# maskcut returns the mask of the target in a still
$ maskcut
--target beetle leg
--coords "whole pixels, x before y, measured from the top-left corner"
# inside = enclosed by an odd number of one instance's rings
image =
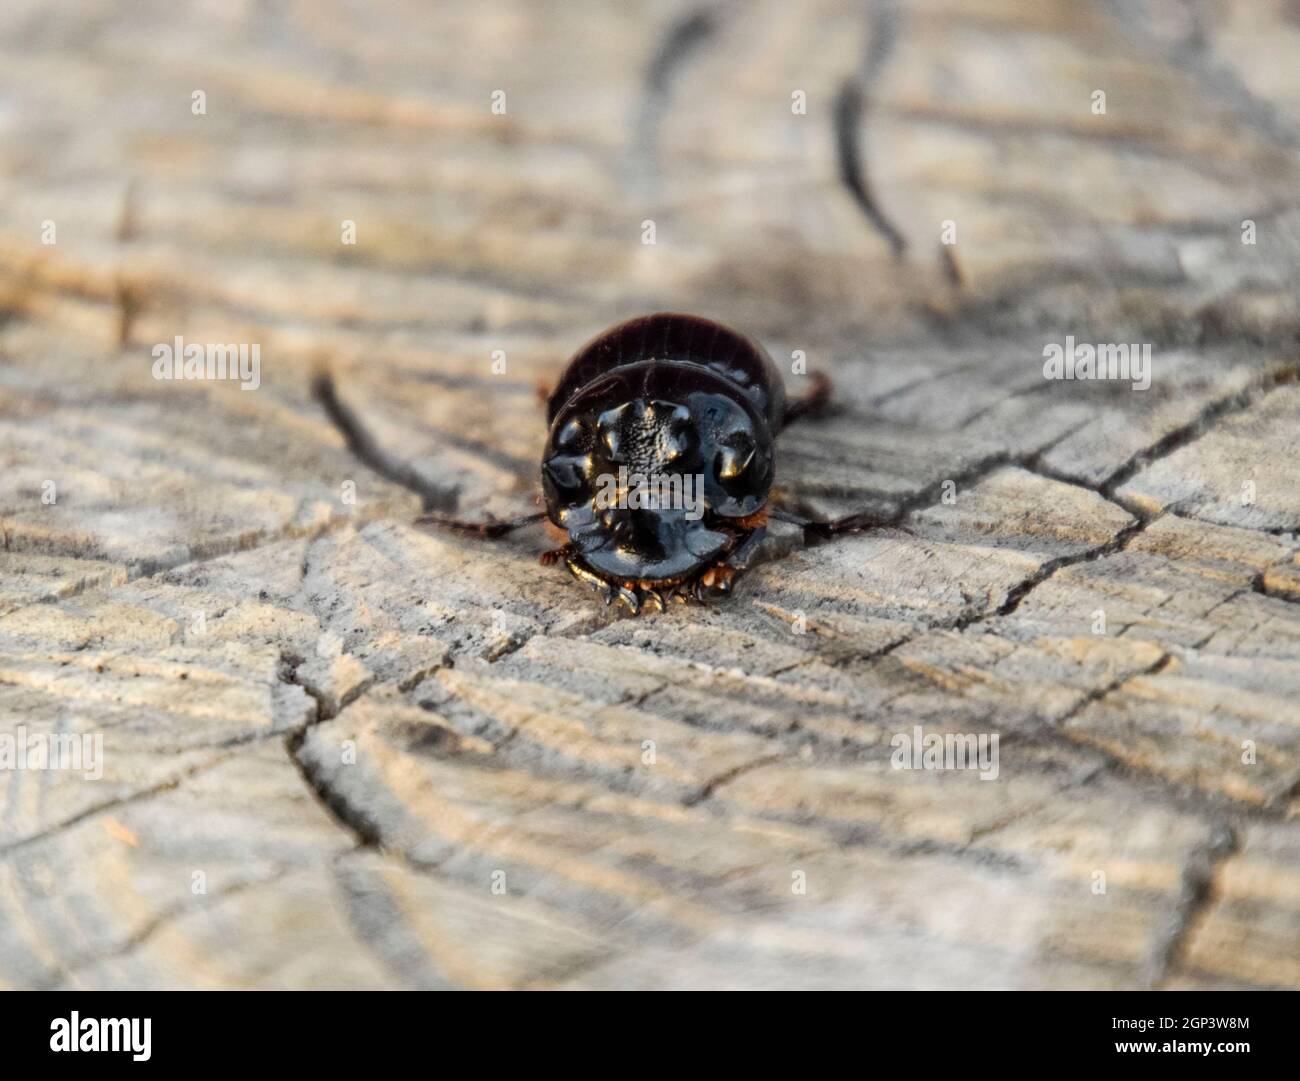
[[[559,547],[542,552],[539,556],[539,563],[545,567],[550,567],[557,563],[561,558],[566,558],[570,553],[571,549],[570,545],[566,544]]]
[[[751,531],[738,546],[722,560],[704,569],[689,586],[683,585],[677,599],[686,601],[695,600],[703,603],[707,602],[711,591],[722,594],[730,594],[737,576],[747,569],[759,549],[766,534],[766,527],[760,525]]]
[[[771,514],[772,519],[796,525],[802,528],[804,543],[809,544],[847,533],[893,524],[891,520],[870,512],[861,512],[830,520],[815,520],[774,508]]]
[[[820,372],[812,373],[813,385],[806,394],[788,403],[781,424],[782,430],[798,419],[821,410],[827,405],[831,397],[832,383],[828,376]]]
[[[707,591],[714,591],[724,594],[731,593],[733,580],[739,572],[739,568],[734,567],[727,563],[721,562],[709,567],[703,571],[696,582],[696,594],[702,600],[708,596]]]
[[[627,607],[633,615],[639,614],[641,607],[641,599],[639,593],[635,587],[631,588],[620,586],[617,591],[617,599]]]
[[[766,536],[766,526],[759,526],[750,533],[735,550],[728,555],[724,564],[736,571],[741,571],[748,568]]]
[[[565,563],[572,576],[578,581],[590,587],[600,595],[607,605],[611,603],[614,595],[612,585],[591,572],[571,558],[565,557]]]
[[[787,515],[801,515],[808,518],[815,519],[817,511],[811,505],[796,495],[791,489],[779,485],[773,487],[768,500],[769,517],[779,517],[783,513]]]
[[[776,521],[797,526],[803,530],[805,542],[808,540],[810,533],[818,529],[826,529],[831,523],[824,521],[820,521],[779,508],[773,507],[770,513],[770,519]]]
[[[665,598],[660,591],[652,588],[646,588],[643,592],[646,601],[654,603],[659,611],[662,612],[666,610]]]

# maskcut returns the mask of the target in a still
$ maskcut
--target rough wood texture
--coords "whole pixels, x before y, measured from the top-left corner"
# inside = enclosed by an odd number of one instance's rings
[[[102,734],[103,778],[56,770],[0,772],[0,983],[16,987],[1300,987],[1300,389],[1296,388],[1300,233],[1300,27],[1293,4],[768,0],[747,4],[543,2],[234,4],[9,1],[0,14],[0,346],[0,732]],[[464,515],[528,511],[544,426],[533,392],[586,337],[620,318],[661,308],[697,311],[754,332],[788,370],[795,349],[837,381],[839,411],[783,438],[780,484],[817,514],[877,513],[888,525],[803,551],[787,530],[727,603],[629,619],[537,562],[539,531],[490,545],[413,528],[420,500],[355,463],[309,393],[322,366],[388,448],[458,495]],[[1153,345],[1152,387],[1043,380],[1043,347],[1066,336]],[[152,346],[184,340],[261,345],[261,387],[152,379]],[[1000,774],[891,769],[892,737],[925,732],[999,734]]]

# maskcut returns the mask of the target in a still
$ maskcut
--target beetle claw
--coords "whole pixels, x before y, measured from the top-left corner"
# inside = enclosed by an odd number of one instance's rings
[[[565,545],[558,548],[542,552],[539,556],[539,563],[545,567],[550,567],[568,554],[569,546]]]
[[[617,593],[618,600],[622,603],[625,604],[633,615],[639,614],[641,607],[641,599],[638,591],[634,588],[620,587]]]
[[[728,563],[723,563],[716,566],[712,572],[711,587],[722,594],[728,594],[732,592],[734,580],[738,572],[737,568]]]
[[[578,564],[572,559],[566,559],[565,563],[571,574],[575,579],[587,585],[600,595],[607,606],[612,602],[614,596],[613,587],[607,582]]]

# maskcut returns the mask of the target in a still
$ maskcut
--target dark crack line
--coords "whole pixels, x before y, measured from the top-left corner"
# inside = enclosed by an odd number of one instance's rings
[[[882,406],[923,386],[964,373],[987,368],[990,360],[986,357],[981,355],[977,359],[931,372],[918,378],[905,383],[868,400],[870,410],[878,412]]]
[[[939,248],[939,257],[941,269],[945,280],[954,291],[960,291],[964,285],[964,275],[952,245],[940,243]]]
[[[1210,838],[1190,853],[1182,873],[1179,895],[1168,922],[1157,931],[1147,964],[1147,984],[1152,989],[1159,989],[1181,963],[1198,925],[1215,896],[1215,877],[1220,866],[1239,850],[1240,842],[1236,831],[1225,820],[1212,824]]]
[[[742,763],[711,778],[696,791],[681,801],[685,807],[693,807],[711,798],[718,788],[729,783],[740,776],[755,769],[781,760],[783,756],[779,754],[768,754],[753,760]]]
[[[717,13],[707,8],[702,8],[684,16],[670,26],[652,60],[645,77],[645,90],[648,97],[661,100],[669,93],[673,78],[677,70],[694,51],[715,34],[718,26]]]
[[[138,198],[138,183],[133,177],[127,183],[124,189],[116,229],[116,239],[119,244],[124,244],[136,239],[139,231],[137,210]]]
[[[898,0],[869,0],[867,12],[868,47],[862,63],[861,74],[864,88],[869,89],[873,88],[894,50],[900,31],[901,12]]]
[[[335,708],[322,693],[301,681],[293,658],[283,656],[284,682],[301,688],[315,703],[314,716],[286,737],[284,748],[307,788],[330,816],[356,839],[360,848],[377,848],[382,843],[379,825],[362,810],[354,806],[341,794],[330,787],[322,771],[313,767],[302,753],[310,729],[334,718],[369,689],[369,683],[358,688]]]
[[[1019,388],[999,397],[995,400],[977,410],[964,419],[959,426],[960,430],[967,429],[983,418],[1011,401],[1037,394],[1046,393],[1055,389],[1055,385],[1047,380],[1040,380],[1030,385]]]
[[[333,820],[352,835],[360,848],[371,849],[382,847],[382,832],[378,823],[362,809],[356,806],[341,793],[331,788],[326,779],[324,772],[314,767],[302,752],[308,730],[315,725],[309,725],[304,729],[291,735],[286,741],[286,750],[308,789]]]
[[[1203,9],[1197,2],[1184,5],[1191,17],[1191,32],[1167,45],[1151,28],[1141,9],[1121,0],[1106,0],[1115,24],[1148,55],[1153,50],[1164,54],[1165,62],[1197,76],[1197,85],[1209,91],[1208,96],[1229,110],[1247,126],[1271,142],[1294,148],[1300,145],[1300,129],[1273,104],[1255,94],[1231,67],[1216,60]]]
[[[330,788],[322,772],[311,765],[303,754],[303,747],[311,729],[337,716],[349,705],[364,695],[373,684],[373,680],[361,684],[342,697],[336,706],[324,693],[303,681],[299,675],[303,660],[285,653],[281,655],[281,680],[286,684],[299,687],[314,703],[313,715],[304,724],[287,733],[284,744],[287,755],[308,790],[329,816],[356,839],[358,849],[376,849],[382,844],[378,824],[369,816],[351,804],[339,793]],[[302,577],[304,582],[310,570],[310,548],[302,563]],[[442,665],[430,666],[431,672]]]
[[[874,228],[888,243],[896,259],[902,259],[908,244],[903,235],[884,213],[876,201],[862,164],[864,157],[861,134],[867,96],[858,80],[855,76],[845,81],[835,99],[833,114],[833,124],[840,180],[864,215]]]
[[[117,344],[119,349],[125,349],[130,344],[135,324],[144,306],[141,292],[123,276],[119,275],[114,284],[114,299],[118,312]]]
[[[1011,614],[1032,590],[1064,567],[1093,561],[1124,549],[1133,538],[1166,513],[1174,513],[1177,507],[1171,506],[1155,515],[1116,496],[1117,489],[1148,465],[1170,455],[1209,432],[1216,421],[1250,407],[1277,387],[1295,382],[1300,375],[1300,366],[1290,366],[1275,370],[1250,386],[1206,406],[1192,420],[1168,433],[1154,444],[1131,458],[1105,481],[1096,485],[1063,475],[1045,466],[1042,460],[1052,446],[1018,459],[1006,458],[999,464],[996,457],[986,460],[995,464],[979,473],[976,484],[1001,464],[1015,465],[1059,483],[1069,484],[1094,493],[1121,508],[1137,519],[1108,542],[1083,552],[1046,561],[1036,573],[1012,589],[996,611],[977,614],[955,623],[957,630],[989,618]],[[1253,588],[1264,596],[1276,596],[1264,590],[1262,573],[1256,576]],[[900,517],[900,521],[912,512],[906,510]]]
[[[380,874],[368,867],[341,857],[334,861],[333,878],[341,896],[346,916],[357,941],[389,972],[404,986],[413,990],[448,990],[457,988],[456,982],[448,977],[430,954]],[[391,862],[417,874],[422,872],[399,857]],[[343,855],[353,857],[356,850]]]
[[[852,664],[872,661],[888,655],[914,640],[916,636],[933,628],[924,626],[912,627],[912,633],[900,637],[882,646],[863,651],[850,648],[840,649],[849,640],[843,636],[823,634],[814,619],[803,637],[821,640],[822,645],[795,646],[803,651],[799,659],[765,672],[765,678],[774,680],[783,675],[815,663],[820,663],[832,669],[843,669]],[[784,615],[778,607],[755,600],[750,602],[766,625],[788,630],[792,621]]]
[[[669,26],[646,71],[641,105],[634,127],[632,155],[637,178],[643,180],[658,174],[658,142],[663,119],[669,109],[673,84],[686,62],[714,37],[720,24],[718,13],[710,8],[702,8],[685,15]]]
[[[1167,433],[1153,445],[1135,455],[1115,471],[1096,489],[1098,493],[1131,509],[1115,496],[1116,491],[1140,471],[1153,462],[1166,457],[1208,433],[1217,421],[1248,409],[1277,387],[1293,383],[1300,377],[1300,366],[1295,364],[1273,371],[1251,385],[1206,406],[1191,420]]]
[[[912,494],[897,501],[892,511],[881,513],[868,509],[827,521],[812,521],[804,529],[804,548],[811,548],[868,529],[893,528],[912,533],[906,526],[907,519],[918,511],[934,506],[941,499],[947,484],[951,482],[959,489],[976,486],[999,469],[1012,465],[1036,473],[1039,459],[1090,421],[1085,420],[1061,433],[1046,444],[1027,454],[1013,454],[1009,451],[1001,451],[982,457],[965,468],[932,481]],[[881,502],[893,503],[897,497],[892,494],[880,493]],[[1094,488],[1078,482],[1065,481],[1095,492]]]
[[[1148,520],[1138,519],[1118,532],[1111,540],[1081,552],[1048,560],[1041,565],[1039,570],[1008,591],[1006,598],[994,611],[981,614],[959,625],[957,629],[961,630],[973,623],[997,616],[1006,616],[1015,612],[1026,596],[1039,585],[1053,577],[1060,569],[1094,561],[1123,550],[1130,541],[1150,524]]]
[[[1147,963],[1147,986],[1158,989],[1180,963],[1202,915],[1212,901],[1214,880],[1218,867],[1239,849],[1239,838],[1233,826],[1217,816],[1212,823],[1209,840],[1192,851],[1183,869],[1178,900],[1166,924],[1157,931]],[[1190,803],[1192,814],[1205,814],[1206,794],[1194,789],[1187,791],[1163,777],[1138,768],[1105,750],[1085,741],[1081,746],[1098,754],[1102,763],[1101,769],[1127,785],[1137,784],[1142,790],[1152,787],[1178,810]],[[1164,653],[1155,663],[1141,671],[1127,675],[1087,695],[1052,724],[1025,735],[1029,740],[1057,742],[1062,737],[1076,750],[1080,745],[1062,732],[1064,724],[1092,704],[1121,689],[1133,680],[1159,674],[1173,662],[1172,654]],[[1281,818],[1284,814],[1283,800],[1275,800],[1265,808],[1231,801],[1233,810],[1246,818]]]
[[[233,756],[233,751],[197,764],[181,773],[147,788],[91,806],[54,825],[21,839],[0,847],[0,858],[5,858],[64,832],[95,816],[148,799],[160,794],[177,788],[191,777],[219,765]],[[252,740],[241,743],[240,747],[246,746]]]
[[[1284,815],[1287,806],[1293,798],[1300,794],[1300,769],[1298,769],[1290,780],[1280,785],[1276,793],[1270,800],[1267,806],[1269,810],[1278,812],[1280,818]]]
[[[302,527],[291,524],[280,529],[259,532],[250,540],[247,535],[230,538],[220,538],[200,545],[201,551],[191,550],[173,560],[141,559],[126,563],[112,558],[102,551],[46,542],[13,546],[11,535],[5,534],[9,541],[4,550],[107,562],[125,573],[125,581],[112,584],[87,582],[63,594],[51,594],[5,611],[9,615],[36,606],[56,603],[98,592],[110,593],[139,581],[194,567],[226,557],[254,551],[281,542],[307,538],[310,542],[348,525],[359,526],[378,521],[401,521],[387,506],[379,505],[376,509],[338,516],[319,526]]]
[[[1093,704],[1120,690],[1135,679],[1156,675],[1165,670],[1173,661],[1172,655],[1166,652],[1151,665],[1142,670],[1124,675],[1101,687],[1088,692],[1072,707],[1053,721],[1053,725],[1059,728]]]
[[[874,195],[864,164],[866,160],[866,118],[870,95],[890,58],[898,37],[900,14],[895,0],[872,0],[867,9],[867,50],[858,73],[844,80],[834,101],[832,123],[840,180],[866,218],[889,245],[897,261],[904,256],[907,246],[906,238],[885,213]]]
[[[343,437],[348,448],[359,461],[380,476],[415,493],[420,497],[423,511],[455,511],[459,501],[459,485],[439,484],[427,478],[408,463],[393,458],[376,443],[354,412],[338,396],[333,379],[326,372],[319,372],[313,381],[312,392],[328,418]]]
[[[226,888],[204,896],[203,903],[182,903],[170,906],[157,914],[138,930],[133,933],[114,949],[106,953],[76,961],[70,965],[60,967],[36,986],[36,990],[55,990],[63,983],[94,965],[124,960],[143,946],[160,931],[169,924],[197,913],[202,913],[219,906],[226,899],[264,886],[273,885],[289,875],[289,868],[282,868],[265,878],[237,882]]]

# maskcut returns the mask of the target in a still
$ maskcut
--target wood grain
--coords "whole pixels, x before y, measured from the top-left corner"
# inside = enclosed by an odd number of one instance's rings
[[[86,0],[75,11],[15,0],[0,15],[0,734],[102,736],[103,772],[0,770],[0,984],[17,988],[914,988],[1264,988],[1300,986],[1300,406],[1296,277],[1300,269],[1300,24],[1290,6],[920,0],[613,4],[550,2],[232,5]],[[310,393],[323,369],[384,446],[473,516],[531,511],[545,421],[534,393],[593,332],[650,310],[694,310],[759,336],[800,393],[793,355],[836,381],[836,409],[781,438],[779,486],[812,514],[872,514],[881,526],[805,549],[796,529],[775,527],[762,563],[725,603],[628,618],[538,562],[540,528],[489,544],[414,527],[421,500],[356,462]],[[1152,346],[1152,384],[1044,380],[1043,348],[1067,336]],[[154,379],[152,349],[179,336],[189,343],[258,343],[261,385]],[[893,769],[895,740],[925,734],[999,736],[997,779],[966,770]]]

